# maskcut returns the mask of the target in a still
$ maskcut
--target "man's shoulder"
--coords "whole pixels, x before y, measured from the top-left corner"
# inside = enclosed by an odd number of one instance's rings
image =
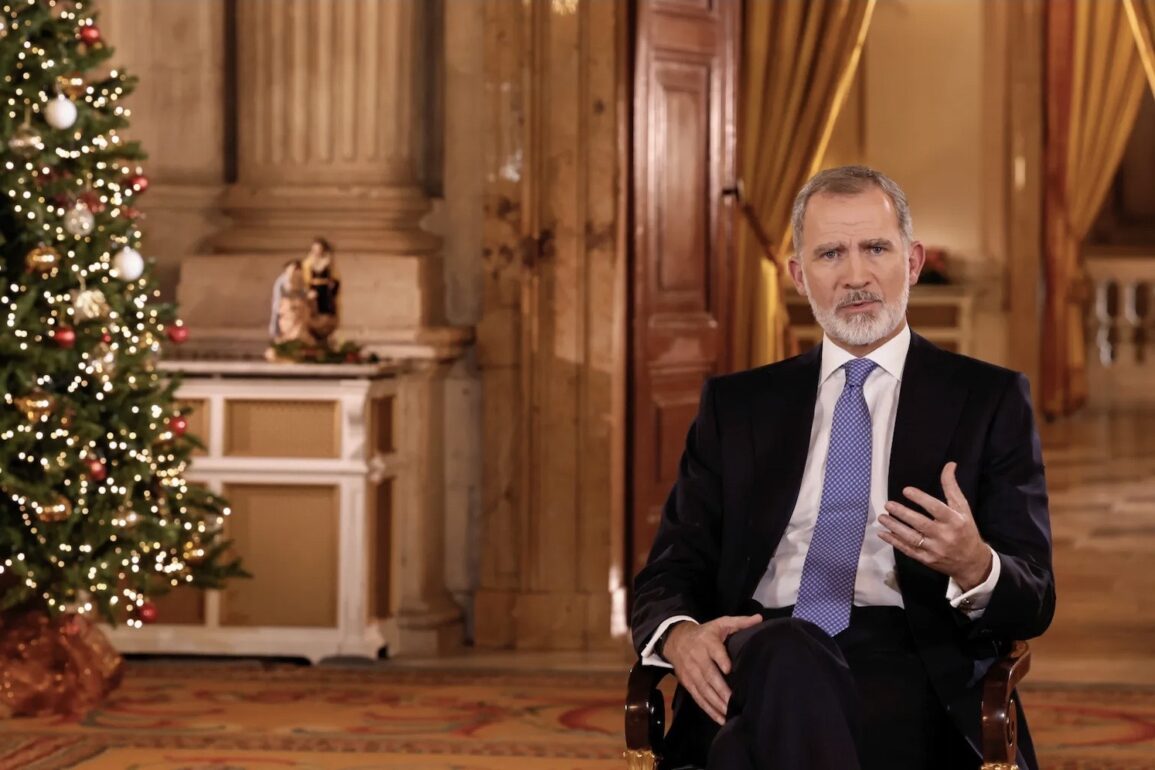
[[[726,397],[733,397],[750,394],[764,394],[769,389],[777,390],[786,387],[794,387],[801,383],[808,385],[816,385],[820,352],[817,347],[799,355],[766,365],[711,377],[707,385],[716,394]]]
[[[989,387],[1008,386],[1010,382],[1024,379],[1025,375],[1015,370],[977,358],[942,348],[915,334],[912,338],[911,354],[928,356],[935,366],[950,370],[954,376],[963,378],[972,384]]]

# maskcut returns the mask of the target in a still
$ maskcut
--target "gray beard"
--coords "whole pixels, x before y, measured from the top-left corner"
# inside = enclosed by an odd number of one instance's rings
[[[900,297],[893,303],[884,302],[881,308],[871,313],[858,313],[846,319],[835,314],[837,307],[826,309],[818,306],[810,293],[803,275],[803,285],[812,311],[819,325],[832,340],[848,347],[869,346],[885,338],[893,332],[904,322],[909,301],[910,285],[909,279],[905,281]],[[879,296],[871,292],[860,291],[849,295],[842,300],[843,305],[866,300],[882,300]]]

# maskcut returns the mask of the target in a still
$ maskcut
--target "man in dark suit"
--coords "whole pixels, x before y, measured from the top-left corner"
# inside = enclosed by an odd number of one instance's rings
[[[854,166],[824,171],[807,183],[794,202],[792,276],[825,332],[822,346],[789,361],[708,380],[648,562],[636,579],[632,631],[639,652],[647,663],[673,666],[680,684],[667,749],[675,762],[718,770],[972,770],[979,767],[981,677],[1013,640],[1038,636],[1050,625],[1055,603],[1049,518],[1040,444],[1024,376],[940,349],[910,331],[905,319],[909,290],[924,263],[923,247],[913,239],[906,197],[893,181],[872,169]],[[1024,720],[1020,722],[1020,767],[1038,768]]]

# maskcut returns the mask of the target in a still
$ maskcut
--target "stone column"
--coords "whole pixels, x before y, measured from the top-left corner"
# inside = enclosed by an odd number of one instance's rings
[[[442,358],[461,338],[429,330],[444,323],[442,271],[438,239],[419,225],[431,207],[420,172],[427,133],[423,107],[429,68],[423,58],[424,2],[413,0],[238,0],[234,19],[236,47],[235,118],[236,181],[227,188],[222,207],[230,222],[212,241],[213,252],[228,259],[215,265],[208,255],[184,263],[181,301],[216,327],[210,335],[248,352],[264,345],[268,290],[285,259],[303,256],[314,236],[323,236],[335,245],[337,267],[342,279],[341,306],[343,335],[396,356],[396,345],[419,344],[422,357]]]
[[[236,223],[217,240],[224,251],[301,251],[313,235],[323,232],[347,251],[415,255],[434,254],[439,243],[418,225],[430,204],[419,183],[419,159],[423,148],[421,127],[424,69],[419,58],[421,4],[416,0],[240,0],[236,7],[237,71],[237,181],[228,191],[225,207]]]
[[[550,3],[491,0],[485,4],[486,152],[483,315],[478,327],[478,353],[484,393],[482,536],[475,625],[477,646],[557,650],[613,648],[625,637],[625,426],[627,299],[626,221],[628,49],[626,4],[595,0],[559,0]]]
[[[320,235],[333,243],[340,280],[340,338],[351,339],[387,357],[414,360],[415,375],[407,385],[398,428],[413,451],[410,479],[397,493],[394,524],[400,653],[431,653],[462,637],[461,612],[445,588],[445,520],[443,438],[444,378],[469,341],[469,331],[444,326],[440,241],[419,224],[431,207],[422,179],[423,141],[430,132],[423,109],[429,67],[422,57],[426,4],[418,0],[237,0],[235,7],[235,180],[226,190],[222,207],[230,222],[212,240],[213,252],[183,260],[179,299],[193,334],[188,347],[202,347],[209,355],[257,355],[266,347],[271,288],[286,259],[303,257],[313,238]]]

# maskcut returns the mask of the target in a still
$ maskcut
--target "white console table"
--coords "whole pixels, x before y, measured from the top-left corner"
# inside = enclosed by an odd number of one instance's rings
[[[314,661],[334,655],[433,654],[461,639],[460,612],[443,586],[430,579],[441,567],[437,546],[443,536],[435,503],[427,495],[426,463],[428,390],[420,375],[399,364],[332,365],[282,364],[242,361],[166,362],[163,367],[182,376],[178,399],[191,407],[189,432],[202,438],[207,450],[195,454],[187,477],[226,497],[232,509],[223,533],[253,578],[233,580],[219,592],[184,587],[158,599],[158,622],[139,629],[105,629],[121,652],[217,654],[304,657]]]

